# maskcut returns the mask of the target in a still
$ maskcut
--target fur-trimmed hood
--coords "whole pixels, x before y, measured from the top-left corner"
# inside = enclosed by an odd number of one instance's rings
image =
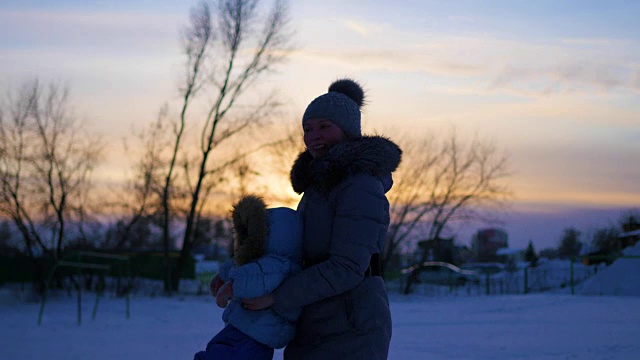
[[[274,255],[284,257],[297,263],[302,261],[302,222],[300,216],[295,210],[284,207],[268,208],[261,197],[254,195],[246,195],[233,206],[232,215],[234,234],[234,265],[239,266],[246,264],[266,255]]]
[[[236,266],[243,265],[260,257],[263,256],[268,234],[269,233],[267,208],[265,202],[259,197],[251,195],[244,197],[233,206],[232,215],[234,234],[234,262]]]
[[[385,190],[389,189],[392,185],[390,174],[397,168],[401,161],[402,151],[397,145],[387,138],[380,136],[366,136],[349,141],[336,144],[323,156],[315,158],[307,151],[302,152],[298,157],[291,170],[291,181],[294,191],[302,194],[310,185],[315,185],[322,191],[328,192],[347,178],[352,175],[364,173],[379,177],[385,184]]]

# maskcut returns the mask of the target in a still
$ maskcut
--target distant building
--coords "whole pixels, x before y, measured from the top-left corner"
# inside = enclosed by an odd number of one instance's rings
[[[640,240],[640,219],[638,219],[637,215],[629,215],[625,220],[622,225],[623,231],[618,238],[619,239],[621,248],[623,249],[629,246],[633,246],[637,242]]]
[[[640,240],[640,229],[636,229],[636,230],[629,231],[621,233],[618,238],[619,239],[621,248],[625,248],[629,246],[633,246],[637,242]]]
[[[622,225],[623,229],[623,232],[628,233],[628,232],[632,232],[637,230],[640,231],[640,221],[633,216],[629,216],[624,222]]]
[[[418,244],[420,251],[425,253],[425,261],[440,261],[455,264],[460,264],[469,261],[472,257],[470,249],[466,246],[456,246],[455,243],[454,238],[444,238],[446,239],[432,240],[427,240],[419,241]]]
[[[421,251],[425,253],[425,257],[426,261],[441,261],[450,263],[454,262],[454,238],[447,238],[449,239],[427,240],[419,241],[418,245]]]
[[[473,236],[471,246],[472,244],[472,251],[478,262],[486,262],[499,261],[500,257],[497,253],[499,249],[508,247],[508,235],[503,229],[495,228],[479,229]]]
[[[495,252],[500,262],[506,264],[507,270],[510,271],[514,271],[521,268],[526,267],[530,264],[525,261],[525,257],[526,249],[513,249],[505,247],[499,249]]]

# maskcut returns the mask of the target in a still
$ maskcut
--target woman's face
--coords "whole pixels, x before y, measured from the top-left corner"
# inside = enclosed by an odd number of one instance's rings
[[[303,126],[304,136],[304,141],[307,149],[314,158],[324,155],[334,144],[344,141],[347,137],[342,130],[335,124],[332,121],[322,118],[306,120]]]

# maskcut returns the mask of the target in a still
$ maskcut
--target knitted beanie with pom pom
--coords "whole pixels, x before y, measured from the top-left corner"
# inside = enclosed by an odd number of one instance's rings
[[[327,93],[315,98],[308,106],[302,118],[302,126],[308,119],[317,119],[321,118],[329,120],[336,124],[349,138],[353,139],[361,137],[361,114],[360,109],[364,102],[364,92],[362,88],[358,83],[351,79],[341,79],[332,83],[329,88]]]

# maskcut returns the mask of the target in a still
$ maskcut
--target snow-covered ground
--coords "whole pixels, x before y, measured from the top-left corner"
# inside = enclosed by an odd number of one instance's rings
[[[539,294],[490,296],[427,296],[420,294],[405,296],[394,293],[390,294],[394,330],[389,359],[640,359],[640,295],[640,274],[640,259],[620,259],[578,287],[574,296],[570,295],[567,289]],[[0,289],[0,351],[2,359],[46,359],[50,360],[75,359],[117,360],[140,359],[191,359],[196,351],[203,349],[210,337],[222,328],[221,312],[208,296],[176,296],[172,298],[161,297],[135,296],[131,299],[131,319],[125,317],[125,300],[121,298],[106,298],[100,301],[96,319],[90,320],[94,297],[86,295],[83,304],[83,322],[79,327],[76,322],[76,300],[74,296],[61,295],[49,301],[45,309],[42,326],[37,325],[39,304],[20,301],[7,289]],[[625,254],[632,255],[640,250],[640,244]],[[619,296],[589,296],[581,294],[615,294]],[[277,351],[275,358],[280,360],[283,351]]]
[[[394,330],[389,359],[637,359],[640,352],[640,297],[548,295],[516,295],[473,297],[433,297],[390,295]],[[221,312],[208,297],[200,296],[166,298],[134,297],[131,303],[131,319],[125,318],[125,300],[116,298],[106,299],[100,303],[96,319],[90,320],[92,298],[87,297],[84,306],[84,320],[79,327],[76,322],[76,306],[74,297],[57,298],[46,305],[42,326],[37,326],[39,305],[35,303],[24,304],[4,295],[0,307],[0,346],[3,359],[47,359],[51,360],[82,359],[108,360],[173,359],[191,359],[222,326]],[[277,351],[275,358],[280,359],[283,352]]]

